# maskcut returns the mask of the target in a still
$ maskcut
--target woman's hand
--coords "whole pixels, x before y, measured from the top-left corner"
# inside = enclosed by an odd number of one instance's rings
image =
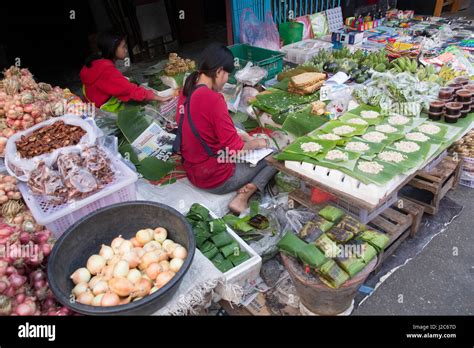
[[[269,147],[269,144],[266,139],[258,138],[253,138],[253,139],[245,143],[243,150],[249,150],[260,149]]]

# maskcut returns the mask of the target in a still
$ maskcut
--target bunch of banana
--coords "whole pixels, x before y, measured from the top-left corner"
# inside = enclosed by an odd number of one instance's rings
[[[402,58],[398,58],[393,61],[392,60],[392,65],[395,72],[399,73],[404,72],[409,72],[415,74],[417,71],[418,65],[416,59],[411,59],[407,57],[400,57]]]
[[[437,82],[437,83],[442,82],[439,80],[443,80],[437,75],[437,72],[433,65],[429,65],[425,66],[421,66],[416,73],[417,76],[420,81],[424,81]]]
[[[350,51],[347,47],[343,47],[343,48],[339,50],[335,50],[333,51],[333,55],[335,59],[342,59],[350,57],[352,55]]]
[[[388,68],[389,64],[388,58],[386,56],[384,52],[374,52],[376,53],[371,53],[366,56],[362,61],[361,64],[362,64],[371,68],[379,72],[384,72]]]
[[[317,54],[313,57],[313,63],[316,64],[323,63],[323,64],[329,61],[335,60],[332,54],[328,50],[322,49],[323,50],[319,50]]]
[[[439,70],[438,76],[440,77],[446,82],[453,80],[455,77],[463,75],[463,73],[464,72],[455,70],[445,65]]]

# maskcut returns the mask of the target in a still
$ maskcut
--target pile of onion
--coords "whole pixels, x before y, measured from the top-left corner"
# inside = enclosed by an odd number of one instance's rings
[[[153,229],[143,229],[137,232],[135,236],[129,240],[123,238],[119,236],[112,241],[110,246],[103,244],[98,254],[90,256],[85,266],[76,270],[71,276],[74,286],[72,294],[76,301],[82,304],[96,306],[116,306],[139,300],[163,287],[172,279],[182,266],[187,256],[187,249],[167,238],[167,230],[161,227]]]
[[[46,230],[30,232],[19,230],[7,224],[0,224],[0,244],[6,251],[0,259],[0,315],[22,316],[27,315],[73,315],[72,311],[62,306],[57,302],[48,286],[47,276],[43,270],[46,266],[47,258],[51,251],[52,247],[51,233]]]

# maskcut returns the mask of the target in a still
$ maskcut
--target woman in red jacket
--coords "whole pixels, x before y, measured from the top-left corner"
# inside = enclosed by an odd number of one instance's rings
[[[194,185],[211,193],[222,194],[237,191],[237,194],[228,207],[235,213],[240,213],[248,207],[248,200],[258,190],[262,191],[268,182],[277,171],[266,165],[265,161],[260,161],[258,165],[253,167],[246,163],[236,163],[235,158],[232,154],[239,153],[243,150],[251,150],[269,147],[269,140],[253,138],[247,135],[239,135],[228,112],[227,105],[223,95],[219,93],[228,79],[229,75],[234,69],[234,58],[231,51],[223,44],[212,44],[203,51],[201,62],[198,71],[193,72],[187,79],[179,100],[177,114],[178,130],[174,148],[176,152],[180,151],[184,161],[183,165],[189,179]]]
[[[128,81],[116,67],[115,60],[122,60],[126,58],[127,52],[125,37],[121,35],[108,32],[99,34],[97,42],[100,53],[92,56],[87,59],[85,65],[80,72],[80,77],[83,84],[83,89],[84,99],[89,102],[94,103],[96,107],[108,111],[117,112],[122,106],[122,102],[135,101],[150,101],[154,100],[163,101],[168,99],[157,96],[152,90],[150,90],[136,85]]]

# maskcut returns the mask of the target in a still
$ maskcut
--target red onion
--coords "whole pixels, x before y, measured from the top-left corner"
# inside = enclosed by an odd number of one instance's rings
[[[67,316],[72,314],[72,313],[67,307],[63,307],[59,309],[57,313],[58,316]]]
[[[22,303],[17,306],[15,310],[16,314],[20,315],[21,316],[28,316],[33,315],[34,311],[31,306],[25,303]]]
[[[1,224],[3,225],[0,225],[0,238],[8,237],[12,234],[14,233],[14,229],[12,227],[5,224]]]
[[[24,303],[25,299],[26,299],[26,295],[23,293],[19,294],[17,294],[15,298],[15,300],[17,304],[21,304]]]
[[[51,252],[51,248],[52,249],[50,244],[49,244],[46,243],[41,245],[41,249],[42,251],[44,256],[48,256]]]
[[[41,244],[47,243],[47,242],[51,236],[51,232],[47,230],[45,230],[35,233],[34,240],[35,238],[36,243]]]
[[[4,295],[10,297],[11,297],[15,296],[16,290],[13,286],[9,286],[4,292]]]
[[[55,307],[56,306],[56,302],[55,300],[51,298],[47,298],[43,303],[42,307],[49,310]]]
[[[30,273],[30,281],[34,281],[33,282],[41,280],[46,280],[46,275],[43,271],[39,270],[33,271],[35,272]]]
[[[18,274],[11,274],[8,279],[12,287],[13,287],[16,289],[20,288],[21,286],[25,284],[26,280],[27,280],[25,276],[22,276]]]
[[[22,232],[19,237],[19,240],[21,244],[28,244],[30,241],[30,233],[26,232]]]
[[[6,275],[9,276],[13,274],[17,274],[17,270],[16,268],[12,266],[8,266],[6,270]]]
[[[2,281],[0,281],[0,294],[1,294],[8,288],[8,284],[6,282]]]
[[[44,280],[38,280],[34,282],[34,288],[37,289],[41,289],[45,287],[46,285],[46,281]]]

